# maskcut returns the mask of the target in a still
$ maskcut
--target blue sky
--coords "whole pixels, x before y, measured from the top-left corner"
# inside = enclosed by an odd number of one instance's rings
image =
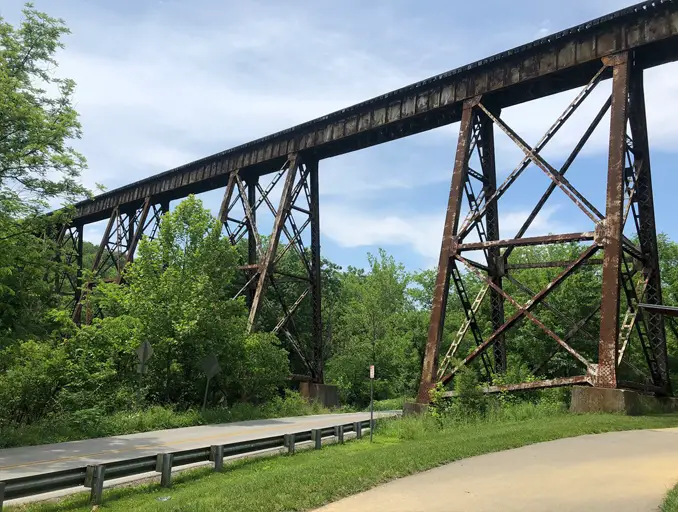
[[[85,184],[101,183],[111,189],[324,114],[632,4],[617,0],[571,0],[567,2],[477,0],[472,2],[380,0],[245,2],[206,0],[97,0],[35,0],[35,7],[66,20],[73,33],[66,38],[58,73],[77,81],[76,106],[81,115],[85,136],[76,144],[89,161]],[[322,254],[342,265],[365,266],[367,252],[383,247],[412,270],[436,265],[458,131],[457,124],[320,163]],[[678,240],[673,192],[678,182],[673,164],[678,148],[678,67],[672,64],[646,71],[646,88],[658,228]],[[604,210],[607,117],[569,173],[570,179],[600,210]],[[534,144],[576,94],[572,91],[505,110],[501,115],[527,142]],[[549,182],[540,170],[532,165],[499,204],[501,236],[512,236]],[[568,154],[609,93],[610,83],[603,83],[543,153],[556,167]],[[591,230],[591,224],[563,194],[555,193],[530,234]],[[515,167],[522,155],[503,134],[496,134],[499,180]],[[3,0],[0,15],[17,22],[23,1]],[[202,195],[206,205],[217,211],[223,190]],[[103,227],[100,223],[87,228],[86,237],[97,244]]]

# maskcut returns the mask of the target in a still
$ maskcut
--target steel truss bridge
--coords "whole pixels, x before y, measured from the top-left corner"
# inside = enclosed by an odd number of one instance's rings
[[[305,288],[295,303],[281,305],[284,314],[274,330],[284,334],[306,365],[313,380],[323,382],[318,174],[320,160],[457,122],[460,126],[418,401],[427,404],[430,390],[437,382],[448,383],[462,366],[480,361],[489,378],[506,370],[510,329],[524,319],[535,325],[553,340],[553,353],[564,351],[581,365],[580,375],[492,388],[510,390],[584,384],[609,388],[628,387],[666,395],[671,392],[663,315],[638,303],[662,304],[643,82],[643,70],[678,59],[678,0],[647,1],[291,128],[110,191],[78,204],[75,218],[58,235],[63,259],[75,263],[78,270],[56,281],[60,292],[72,296],[75,321],[90,321],[91,313],[82,309],[91,286],[82,281],[83,225],[109,219],[91,270],[94,275],[113,274],[119,283],[123,266],[132,259],[141,236],[155,236],[161,215],[169,209],[169,202],[193,194],[226,187],[219,216],[233,244],[247,238],[248,262],[242,267],[247,285],[240,292],[248,297],[250,328],[256,328],[267,287],[277,288],[281,275],[277,264],[285,251],[298,255],[305,275],[294,276]],[[608,110],[610,114],[606,202],[604,211],[599,210],[564,176]],[[536,145],[530,146],[500,116],[504,108],[576,88],[583,88]],[[530,164],[539,168],[551,181],[522,227],[512,239],[499,239],[499,200]],[[612,81],[612,92],[561,168],[555,168],[541,156],[545,146],[602,81]],[[599,304],[583,318],[575,319],[549,305],[548,296],[573,273],[588,265],[602,265],[602,291]],[[591,231],[525,238],[524,234],[556,188],[565,193],[591,220]],[[585,249],[575,260],[512,266],[507,259],[515,247],[565,243],[580,241]],[[526,291],[512,271],[537,267],[561,268],[560,274],[541,290],[527,290],[532,299],[521,303],[503,290],[507,281]],[[494,142],[494,130],[505,132],[525,156],[503,183],[497,184]],[[463,306],[466,319],[444,355],[440,350],[451,283]],[[311,350],[301,348],[290,333],[296,310],[305,300],[311,303],[313,321]],[[635,379],[623,380],[619,370],[628,357],[633,332],[646,367]],[[570,326],[562,336],[534,315],[538,305]],[[275,218],[268,243],[263,245],[256,223],[262,209]],[[597,358],[584,356],[570,341],[586,334],[597,347]],[[482,333],[479,305],[487,298],[490,304],[492,333]],[[485,284],[477,296],[470,296],[463,277],[473,274]],[[471,352],[457,355],[462,339],[471,336],[475,344]],[[636,229],[638,244],[623,235],[627,222]],[[470,260],[468,251],[484,251],[486,264]],[[599,316],[599,331],[592,335],[586,325]],[[310,251],[304,246],[302,233],[310,229]],[[460,211],[465,198],[469,205],[469,214],[462,220]],[[471,169],[469,161],[477,153],[481,169]],[[279,203],[273,204],[270,192],[281,189]],[[470,233],[478,233],[479,242],[468,242]],[[505,305],[515,312],[506,318]]]

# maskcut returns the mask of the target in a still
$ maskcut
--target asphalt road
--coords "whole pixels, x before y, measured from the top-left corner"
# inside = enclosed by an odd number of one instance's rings
[[[184,450],[239,441],[250,440],[310,429],[326,427],[369,419],[369,413],[353,413],[349,414],[334,414],[249,421],[225,424],[190,427],[54,444],[24,447],[0,450],[0,481],[8,479],[80,467],[90,464],[102,463],[151,455],[166,451]],[[376,417],[390,413],[374,413]]]
[[[541,512],[548,511],[569,512],[646,512],[658,510],[666,492],[678,482],[678,429],[663,429],[620,432],[564,439],[466,459],[425,472],[388,483],[321,508],[316,512],[367,512],[378,511],[401,512],[485,512]]]

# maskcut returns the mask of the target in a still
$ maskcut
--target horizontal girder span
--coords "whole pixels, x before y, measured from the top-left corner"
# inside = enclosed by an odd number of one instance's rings
[[[575,27],[425,80],[269,136],[242,145],[105,193],[77,205],[76,224],[84,224],[108,218],[116,206],[122,210],[137,208],[148,196],[171,200],[225,186],[231,171],[239,168],[243,177],[267,174],[280,168],[291,152],[303,152],[319,159],[339,155],[459,121],[464,100],[481,94],[498,107],[506,107],[584,85],[598,71],[601,57],[627,50],[635,51],[637,65],[645,68],[676,60],[678,56],[678,0],[654,0],[633,6]]]

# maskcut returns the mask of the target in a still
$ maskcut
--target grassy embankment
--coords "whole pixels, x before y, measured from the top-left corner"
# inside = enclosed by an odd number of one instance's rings
[[[678,415],[634,417],[607,414],[591,415],[573,415],[548,407],[520,404],[480,420],[464,421],[458,419],[438,421],[430,416],[386,421],[379,426],[372,445],[366,439],[341,446],[329,446],[320,451],[304,451],[295,455],[255,460],[243,460],[227,465],[222,473],[216,474],[208,468],[185,472],[175,476],[172,489],[161,489],[156,483],[136,487],[112,489],[105,492],[103,509],[114,511],[213,511],[262,511],[307,510],[367,489],[395,478],[408,475],[459,459],[534,443],[579,435],[631,429],[678,427]],[[27,510],[45,511],[87,510],[87,495],[79,495],[55,504],[34,505]],[[171,497],[165,501],[158,500],[165,497]]]
[[[678,483],[667,495],[661,507],[661,512],[678,512]]]

